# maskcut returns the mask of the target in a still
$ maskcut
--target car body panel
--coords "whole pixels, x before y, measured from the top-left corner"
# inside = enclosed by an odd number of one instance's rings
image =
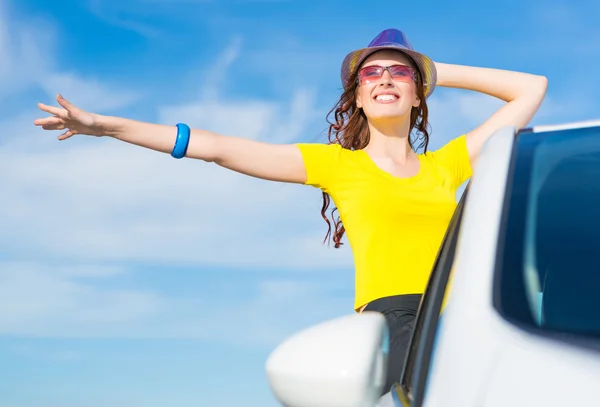
[[[507,178],[515,136],[515,129],[505,128],[488,141],[483,149],[471,180],[462,218],[453,266],[459,272],[453,272],[451,293],[443,314],[443,322],[438,329],[436,350],[430,370],[425,406],[445,405],[448,400],[453,400],[453,405],[472,406],[478,399],[480,390],[485,388],[488,375],[481,372],[488,372],[497,361],[497,357],[502,341],[496,334],[500,321],[492,306],[493,281],[497,241]]]
[[[600,356],[595,352],[559,341],[528,333],[514,336],[504,343],[499,355],[497,364],[490,373],[489,384],[484,395],[483,407],[528,406],[595,406],[600,404]]]

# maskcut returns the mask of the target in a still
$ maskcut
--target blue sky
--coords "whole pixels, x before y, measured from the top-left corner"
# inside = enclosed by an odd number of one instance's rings
[[[339,64],[346,53],[367,44],[380,30],[394,26],[405,30],[414,46],[437,61],[529,71],[549,77],[548,97],[532,124],[547,124],[600,118],[598,79],[600,29],[595,27],[600,7],[592,2],[516,2],[403,2],[396,5],[363,1],[207,0],[66,0],[51,3],[39,0],[0,1],[0,187],[0,361],[0,407],[200,406],[276,406],[265,379],[264,363],[270,351],[285,337],[316,322],[353,312],[353,262],[348,247],[336,251],[320,245],[326,229],[320,217],[320,192],[307,187],[275,184],[245,177],[202,162],[180,160],[110,140],[80,137],[62,143],[32,125],[38,100],[51,104],[57,91],[84,108],[96,112],[170,124],[182,121],[214,131],[273,142],[325,141],[325,115],[340,93]],[[431,149],[476,126],[501,104],[489,97],[461,91],[438,88],[430,100]]]

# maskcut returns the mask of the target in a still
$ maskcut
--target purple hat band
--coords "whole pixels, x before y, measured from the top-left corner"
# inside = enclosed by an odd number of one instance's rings
[[[411,58],[415,63],[420,72],[424,84],[425,98],[429,97],[432,93],[435,87],[437,80],[437,73],[434,62],[430,58],[425,55],[415,51],[408,40],[406,36],[402,31],[395,29],[386,29],[374,38],[367,47],[349,53],[343,60],[341,71],[341,77],[342,83],[345,89],[349,84],[349,78],[368,56],[379,50],[397,50],[402,52]]]

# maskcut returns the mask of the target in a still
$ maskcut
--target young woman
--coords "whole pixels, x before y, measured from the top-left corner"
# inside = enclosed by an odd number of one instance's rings
[[[324,202],[322,214],[329,227],[326,237],[333,237],[335,247],[340,247],[342,235],[346,232],[355,260],[355,311],[376,311],[384,314],[390,328],[390,362],[385,391],[398,379],[403,365],[417,309],[439,246],[456,205],[456,190],[471,174],[483,145],[493,132],[503,126],[525,127],[539,108],[546,92],[547,82],[545,77],[509,71],[435,63],[428,57],[415,51],[401,30],[389,29],[380,33],[367,47],[350,53],[343,61],[341,74],[344,91],[333,110],[334,120],[330,125],[330,144],[307,144],[275,145],[188,128],[185,124],[166,126],[89,113],[73,105],[59,95],[57,100],[61,107],[39,104],[39,108],[52,116],[35,120],[34,124],[48,130],[65,130],[58,138],[63,141],[77,134],[109,137],[172,155],[176,158],[186,157],[212,162],[237,172],[269,180],[310,185],[322,189]],[[503,100],[507,103],[478,127],[454,139],[435,152],[426,152],[429,139],[427,99],[437,85],[478,91]],[[330,204],[330,196],[340,214],[332,226],[325,212]],[[425,151],[417,155],[412,132],[421,139]]]

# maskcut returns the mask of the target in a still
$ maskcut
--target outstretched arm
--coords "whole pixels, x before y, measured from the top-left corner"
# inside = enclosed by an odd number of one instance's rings
[[[480,153],[482,147],[489,137],[498,129],[507,126],[512,126],[518,129],[525,127],[529,123],[540,106],[546,93],[547,87],[547,79],[543,76],[505,70],[436,63],[436,67],[438,71],[438,86],[466,89],[483,93],[500,99],[508,103],[503,106],[482,124],[467,134],[467,146],[472,166],[474,165]]]
[[[301,153],[297,146],[272,144],[231,136],[226,136],[203,130],[191,129],[190,140],[185,157],[212,162],[229,169],[254,177],[281,182],[302,183],[306,182],[306,172]],[[159,125],[116,117],[104,116],[87,112],[73,105],[59,95],[57,100],[61,107],[55,107],[39,103],[38,108],[54,116],[35,120],[34,124],[46,130],[65,130],[58,138],[63,141],[77,134],[110,137],[136,145],[165,153],[171,153],[175,143],[177,131],[175,126]]]

